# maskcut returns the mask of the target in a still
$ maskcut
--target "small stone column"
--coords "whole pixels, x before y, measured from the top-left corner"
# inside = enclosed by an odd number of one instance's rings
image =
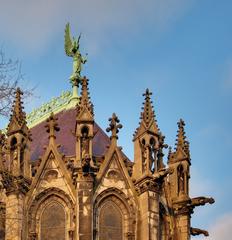
[[[179,212],[176,216],[176,235],[178,236],[178,240],[190,240],[190,214],[186,209],[186,212]]]
[[[24,240],[23,238],[25,225],[24,224],[25,219],[24,218],[24,204],[25,194],[28,192],[31,181],[26,179],[25,178],[13,176],[9,173],[5,173],[3,177],[4,185],[4,186],[6,190],[6,207],[5,214],[6,212],[5,233],[5,240]]]
[[[22,194],[12,193],[7,196],[6,207],[6,215],[5,234],[5,240],[22,240],[23,224],[23,196]]]
[[[156,186],[155,182],[150,179],[143,179],[142,181],[138,183],[137,188],[139,195],[140,218],[139,237],[138,239],[149,240],[158,240],[159,232],[159,199],[158,186]]]
[[[93,190],[93,179],[91,175],[84,176],[82,175],[83,176],[78,176],[77,184],[78,194],[78,204],[79,210],[78,208],[79,216],[79,230],[78,228],[79,236],[78,240],[92,240],[93,238],[93,228],[92,224],[93,220],[93,208],[92,204]]]

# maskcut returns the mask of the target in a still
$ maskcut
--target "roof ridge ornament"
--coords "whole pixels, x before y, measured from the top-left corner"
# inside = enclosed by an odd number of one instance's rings
[[[49,139],[50,143],[54,143],[55,138],[56,140],[55,132],[61,131],[60,130],[59,126],[58,128],[58,124],[57,122],[58,118],[56,117],[55,116],[53,112],[52,112],[47,120],[46,119],[47,125],[46,123],[45,128],[48,130],[46,130],[49,134]]]
[[[70,105],[70,103],[72,99],[72,93],[69,91],[63,91],[60,96],[56,97],[54,97],[48,102],[43,104],[39,107],[35,109],[32,110],[27,116],[26,120],[29,127],[30,128],[41,122],[45,120],[50,116],[51,112],[52,112],[55,114],[63,110],[65,110],[74,107],[71,103]]]
[[[109,132],[111,131],[112,133],[110,138],[112,143],[113,141],[115,144],[118,138],[118,135],[116,134],[120,131],[118,130],[121,129],[123,127],[121,123],[120,125],[120,121],[119,119],[115,113],[113,113],[111,118],[108,119],[110,123],[108,129],[107,127],[106,131]]]
[[[68,23],[67,22],[65,29],[65,43],[64,48],[65,46],[65,51],[66,55],[73,58],[73,71],[71,76],[70,77],[70,82],[71,82],[73,87],[78,87],[79,84],[81,80],[81,75],[82,65],[86,63],[87,62],[87,58],[82,56],[79,49],[79,44],[81,36],[81,33],[76,40],[73,36],[73,38],[71,38],[70,28],[70,24]]]

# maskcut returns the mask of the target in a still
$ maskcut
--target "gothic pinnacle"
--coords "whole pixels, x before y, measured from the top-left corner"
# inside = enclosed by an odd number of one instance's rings
[[[93,115],[93,105],[90,100],[88,89],[88,82],[89,80],[85,77],[83,77],[81,81],[81,85],[82,85],[80,101],[79,108],[81,108],[81,109],[85,107],[89,110],[92,115]]]
[[[152,105],[152,100],[151,102],[150,96],[153,94],[148,90],[150,89],[146,89],[146,92],[142,95],[145,96],[145,100],[143,108],[143,112],[141,114],[141,118],[147,126],[148,126],[150,122],[155,116]]]
[[[24,134],[28,134],[28,130],[26,126],[26,115],[24,111],[23,112],[24,107],[22,105],[23,103],[21,97],[22,99],[23,92],[19,89],[21,88],[17,88],[15,94],[15,99],[13,105],[12,112],[10,118],[10,119],[7,130],[7,135],[9,135],[17,131],[24,129]]]
[[[184,127],[185,125],[185,123],[181,118],[177,124],[178,124],[178,131],[177,135],[176,146],[175,150],[178,151],[180,149],[182,149],[187,156],[189,157],[189,143],[186,139]]]
[[[136,137],[136,136],[141,134],[141,133],[145,131],[150,130],[158,134],[159,136],[160,132],[155,118],[155,113],[153,109],[151,98],[152,92],[150,92],[148,87],[143,95],[145,97],[145,101],[144,99],[141,115],[140,118],[141,120],[139,124],[141,125],[136,129],[134,136],[135,139]]]
[[[23,122],[24,120],[25,122],[25,112],[24,114],[23,109],[21,97],[23,94],[23,93],[20,88],[17,88],[16,93],[15,91],[15,96],[16,96],[14,101],[14,105],[12,113],[12,115],[14,115],[19,123]]]

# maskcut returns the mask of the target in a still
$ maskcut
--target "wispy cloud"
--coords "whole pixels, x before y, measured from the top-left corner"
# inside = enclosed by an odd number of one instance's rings
[[[210,236],[207,238],[203,238],[205,237],[198,238],[198,240],[211,240],[209,239],[216,240],[227,240],[231,239],[232,220],[232,212],[229,213],[224,215],[220,217],[210,226],[209,231]]]
[[[144,1],[138,0],[109,0],[71,0],[67,1],[63,0],[43,0],[37,1],[17,0],[1,0],[0,17],[0,32],[1,40],[10,41],[18,47],[22,47],[30,51],[40,51],[51,43],[64,26],[65,22],[70,21],[75,28],[84,31],[92,45],[97,45],[99,40],[106,39],[110,36],[110,32],[119,30],[123,32],[140,31],[148,24],[152,24],[154,29],[164,29],[168,27],[186,11],[194,0],[148,0]]]

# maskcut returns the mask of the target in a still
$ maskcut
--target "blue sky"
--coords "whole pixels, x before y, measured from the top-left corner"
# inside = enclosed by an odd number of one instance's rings
[[[32,99],[25,107],[29,111],[47,101],[52,97],[60,95],[61,91],[71,89],[68,79],[71,73],[72,67],[71,59],[64,55],[64,29],[66,22],[70,21],[72,34],[77,35],[82,32],[81,45],[82,53],[88,53],[88,61],[84,68],[84,73],[90,80],[90,87],[91,97],[95,107],[95,118],[102,128],[106,129],[111,112],[116,112],[124,126],[120,133],[119,143],[129,157],[133,160],[133,150],[132,135],[138,124],[143,99],[142,94],[147,87],[153,92],[153,100],[159,126],[166,138],[166,144],[174,145],[177,128],[176,122],[182,117],[186,123],[186,132],[191,145],[192,167],[191,187],[193,196],[204,195],[215,197],[216,201],[214,205],[199,208],[192,219],[194,227],[207,228],[211,233],[210,239],[229,240],[232,224],[232,209],[230,202],[232,195],[231,186],[232,178],[230,172],[232,166],[230,154],[232,148],[231,131],[232,115],[231,111],[232,93],[232,2],[228,0],[206,0],[202,1],[192,0],[116,0],[81,0],[57,1],[0,0],[0,43],[8,57],[17,58],[22,61],[22,70],[25,75],[25,86],[36,86],[36,95],[40,97]]]

